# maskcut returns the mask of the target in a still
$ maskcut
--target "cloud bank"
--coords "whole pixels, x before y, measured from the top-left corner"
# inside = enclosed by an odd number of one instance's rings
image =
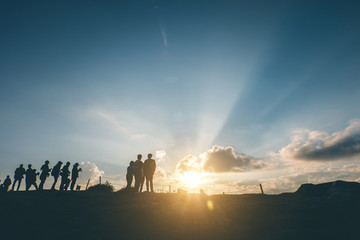
[[[98,167],[98,166],[93,163],[89,162],[81,162],[79,167],[83,170],[79,174],[79,179],[78,183],[81,184],[86,184],[89,179],[91,185],[99,182],[99,177],[104,175],[104,171],[101,171]]]
[[[176,167],[176,171],[180,173],[187,172],[195,171],[200,172],[213,172],[217,173],[228,172],[242,172],[247,171],[253,169],[257,169],[265,167],[267,165],[263,162],[255,159],[250,156],[246,155],[242,153],[235,152],[232,147],[223,147],[215,145],[210,149],[206,152],[198,156],[198,157],[191,155],[186,156],[186,157],[178,162]]]
[[[280,154],[284,159],[288,159],[316,161],[331,161],[345,159],[360,155],[360,121],[353,121],[345,130],[329,134],[325,132],[305,130],[300,130],[293,136],[292,141],[289,145],[280,150]]]

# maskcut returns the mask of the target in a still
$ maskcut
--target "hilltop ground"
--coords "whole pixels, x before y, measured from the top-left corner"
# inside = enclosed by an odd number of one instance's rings
[[[111,193],[81,192],[8,192],[0,195],[0,239],[155,239],[266,239],[283,240],[306,239],[360,239],[360,199],[357,184],[356,190],[335,192],[316,191],[315,186],[305,185],[296,192],[277,195],[262,195],[258,194],[244,195],[218,195],[208,196],[196,194],[127,194],[123,192]]]

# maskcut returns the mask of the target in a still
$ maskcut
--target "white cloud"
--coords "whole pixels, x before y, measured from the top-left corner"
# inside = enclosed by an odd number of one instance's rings
[[[157,163],[161,163],[165,161],[166,157],[166,151],[164,150],[157,150],[155,153],[155,158],[157,162]]]
[[[198,157],[191,155],[186,156],[186,157],[178,162],[176,167],[176,171],[181,173],[186,172],[192,171],[205,172],[241,172],[248,171],[254,169],[264,168],[266,165],[263,161],[257,160],[250,156],[246,155],[242,153],[235,152],[232,147],[223,147],[215,145],[205,153],[199,155]]]
[[[93,184],[98,183],[99,179],[99,177],[104,175],[104,171],[101,171],[94,163],[88,162],[81,162],[79,167],[83,170],[79,174],[79,178],[78,183],[86,185],[87,181],[90,180],[90,184]]]
[[[311,131],[306,129],[296,131],[290,144],[280,150],[280,154],[283,159],[309,160],[322,161],[329,161],[347,159],[360,155],[360,121],[354,121],[344,130],[330,134],[325,132],[315,131]]]
[[[195,171],[196,172],[200,172],[201,170],[201,163],[198,158],[192,155],[188,155],[178,162],[176,166],[176,172],[181,173],[187,172],[191,172]]]

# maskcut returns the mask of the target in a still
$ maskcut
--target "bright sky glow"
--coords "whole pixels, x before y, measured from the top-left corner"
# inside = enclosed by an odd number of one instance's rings
[[[181,183],[182,183],[192,188],[197,187],[198,187],[201,182],[201,175],[199,173],[195,172],[186,172],[183,174],[179,176]]]
[[[198,189],[205,184],[210,184],[214,181],[205,174],[197,172],[191,171],[189,172],[184,172],[183,174],[179,174],[178,177],[178,178],[180,181],[179,185],[187,188],[194,189]]]

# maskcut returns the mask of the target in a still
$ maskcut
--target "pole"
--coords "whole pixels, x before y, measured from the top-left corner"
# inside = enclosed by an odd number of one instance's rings
[[[259,184],[262,194],[264,194],[262,186],[262,184]]]
[[[101,175],[99,178],[99,183],[101,186]]]
[[[88,188],[88,184],[89,186],[90,178],[87,182],[85,190],[89,189]]]

